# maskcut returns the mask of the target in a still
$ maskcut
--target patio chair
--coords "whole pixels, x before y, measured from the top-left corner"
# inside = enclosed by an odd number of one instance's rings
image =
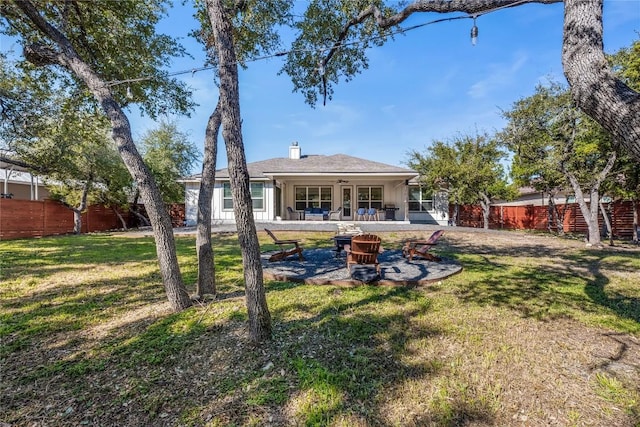
[[[300,218],[300,213],[295,211],[289,206],[287,208],[288,216],[289,220],[294,220],[292,219],[299,220]]]
[[[356,220],[365,220],[366,216],[366,209],[364,208],[358,208],[356,212]]]
[[[302,256],[303,249],[300,245],[300,240],[291,239],[289,240],[280,240],[269,230],[265,228],[265,232],[273,239],[274,243],[280,247],[280,251],[272,255],[269,259],[270,262],[282,260],[292,255],[298,254],[299,260],[304,261],[303,254]]]
[[[329,220],[335,220],[340,221],[341,217],[342,207],[339,207],[337,210],[329,212]]]
[[[377,221],[378,219],[378,212],[376,208],[370,208],[367,212],[367,219],[369,220],[373,220]]]
[[[380,274],[380,266],[377,257],[380,252],[381,240],[379,236],[368,234],[362,234],[364,235],[353,236],[351,239],[351,244],[344,247],[347,254],[347,269],[351,274],[351,267],[353,264],[364,265],[374,265],[379,276]]]
[[[431,261],[438,262],[442,260],[439,257],[429,253],[433,246],[437,245],[438,239],[444,234],[444,230],[437,230],[426,240],[414,239],[406,241],[402,249],[403,258],[408,256],[410,262],[415,257],[419,257]]]

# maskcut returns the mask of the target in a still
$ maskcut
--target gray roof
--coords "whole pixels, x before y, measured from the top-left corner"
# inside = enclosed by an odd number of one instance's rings
[[[285,175],[362,175],[405,175],[409,177],[416,176],[416,172],[412,170],[342,154],[334,155],[311,155],[303,156],[299,159],[281,158],[275,158],[246,164],[252,179],[262,179]],[[229,177],[228,169],[216,170],[216,179],[224,179]],[[185,180],[200,180],[201,173],[185,178]]]

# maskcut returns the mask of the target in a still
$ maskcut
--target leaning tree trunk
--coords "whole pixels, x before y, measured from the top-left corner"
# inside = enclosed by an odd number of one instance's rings
[[[131,136],[130,124],[126,116],[111,96],[102,98],[97,95],[105,111],[111,120],[113,129],[113,138],[117,145],[127,168],[137,184],[153,230],[161,276],[168,299],[174,311],[180,311],[189,307],[192,303],[181,276],[178,262],[171,218],[158,188],[153,177],[138,152]]]
[[[607,211],[604,206],[601,199],[600,199],[598,204],[599,204],[600,211],[603,217],[603,220],[605,224],[605,226],[607,230],[607,236],[609,239],[609,245],[612,246],[614,245],[613,238],[613,234],[612,225]]]
[[[196,290],[197,298],[202,298],[207,294],[216,295],[214,254],[211,241],[212,203],[211,203],[215,177],[217,150],[217,138],[221,124],[221,112],[218,104],[209,118],[205,132],[204,153],[203,167],[198,199],[198,206],[196,240],[196,246],[198,261],[198,279]]]
[[[123,229],[126,230],[128,229],[127,224],[125,220],[119,211],[116,207],[112,207],[112,209],[117,217],[121,224]]]
[[[107,83],[77,53],[67,38],[59,31],[45,20],[29,1],[14,2],[23,12],[37,29],[57,45],[60,51],[55,51],[47,46],[40,44],[25,46],[25,57],[31,62],[37,65],[58,65],[67,69],[84,83],[99,103],[112,125],[112,136],[125,165],[136,183],[144,203],[153,228],[160,271],[168,299],[175,312],[191,306],[191,300],[183,283],[178,264],[171,220],[159,190],[149,170],[142,159],[133,141],[130,124],[127,117],[113,97]]]
[[[562,58],[564,72],[570,86],[572,95],[578,106],[610,133],[615,141],[620,143],[636,160],[640,161],[640,94],[634,91],[620,80],[616,78],[607,62],[603,49],[603,37],[602,14],[603,0],[564,0],[565,13],[564,20],[564,34]]]
[[[249,177],[244,150],[241,128],[237,64],[233,41],[233,30],[231,22],[223,7],[222,0],[206,0],[207,11],[212,28],[219,61],[220,87],[220,107],[222,111],[223,136],[225,141],[236,225],[243,260],[246,300],[249,319],[250,338],[254,342],[260,342],[271,337],[271,318],[267,305],[264,287],[259,243],[253,216]]]
[[[89,191],[92,185],[92,179],[88,179],[85,183],[83,187],[82,193],[81,200],[78,206],[72,209],[74,216],[74,234],[78,235],[82,233],[82,213],[87,207],[87,200]]]

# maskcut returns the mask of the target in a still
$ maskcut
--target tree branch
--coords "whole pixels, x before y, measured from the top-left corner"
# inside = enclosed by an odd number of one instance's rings
[[[508,8],[527,3],[539,3],[548,4],[561,2],[563,0],[474,0],[470,1],[466,0],[418,0],[410,4],[400,11],[393,15],[385,17],[380,9],[375,5],[370,5],[353,18],[347,22],[325,57],[322,61],[322,66],[326,66],[347,37],[351,28],[362,23],[368,19],[374,19],[378,27],[382,30],[386,30],[403,22],[413,14],[423,12],[447,13],[462,12],[472,16],[477,16],[491,12],[498,9]]]

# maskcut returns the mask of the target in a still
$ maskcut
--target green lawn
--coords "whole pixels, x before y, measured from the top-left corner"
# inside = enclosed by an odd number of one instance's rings
[[[351,287],[315,286],[281,282],[265,282],[273,326],[273,340],[258,348],[248,342],[241,259],[235,234],[214,235],[218,298],[176,314],[169,311],[155,258],[155,247],[151,238],[101,234],[0,242],[0,425],[79,425],[194,426],[295,425],[322,426],[593,425],[640,426],[640,249],[626,245],[601,250],[584,248],[582,243],[545,236],[516,233],[476,233],[449,229],[435,252],[462,263],[463,272],[430,286],[414,288],[367,286]],[[178,254],[183,276],[192,293],[197,272],[194,237],[177,237]],[[279,238],[303,238],[305,248],[330,245],[329,233],[278,233]],[[409,234],[380,233],[387,247],[398,247]],[[269,238],[261,232],[263,251],[276,249]]]

